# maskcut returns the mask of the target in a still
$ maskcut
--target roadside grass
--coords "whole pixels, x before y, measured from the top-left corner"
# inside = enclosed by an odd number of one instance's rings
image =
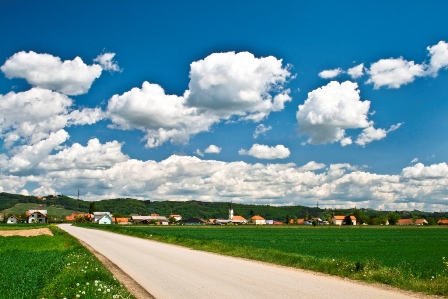
[[[198,227],[176,226],[165,227],[159,226],[131,226],[83,224],[76,224],[85,227],[100,229],[147,239],[184,246],[189,248],[260,261],[285,266],[310,270],[372,283],[384,284],[402,289],[436,295],[448,296],[448,265],[442,257],[448,257],[448,230],[437,227],[389,227],[385,228],[363,227],[324,227],[320,228],[302,227],[268,227],[242,226]]]
[[[0,255],[1,259],[0,276],[0,298],[44,298],[48,299],[65,298],[134,298],[91,253],[74,238],[54,225],[47,226],[52,230],[54,236],[18,237],[20,236],[0,237]]]

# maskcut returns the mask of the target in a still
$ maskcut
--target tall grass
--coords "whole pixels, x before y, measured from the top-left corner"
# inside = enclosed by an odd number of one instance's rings
[[[0,258],[1,262],[0,273],[0,298],[13,298],[17,299],[28,298],[133,298],[128,292],[92,254],[75,239],[55,226],[50,226],[54,236],[18,237],[0,237]]]
[[[190,248],[261,261],[281,265],[311,270],[338,276],[375,283],[386,284],[403,289],[446,296],[448,295],[448,267],[442,261],[443,256],[448,257],[448,247],[447,230],[440,228],[409,228],[391,227],[383,229],[377,228],[351,228],[329,227],[324,228],[296,227],[257,227],[253,226],[227,227],[180,227],[136,226],[108,226],[88,225],[93,227],[128,235],[185,246]]]

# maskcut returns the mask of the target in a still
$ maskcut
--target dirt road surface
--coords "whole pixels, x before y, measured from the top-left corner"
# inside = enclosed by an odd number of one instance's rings
[[[220,298],[242,298],[246,299],[273,298],[362,298],[366,299],[391,298],[397,299],[406,298],[422,298],[416,295],[353,282],[339,278],[316,274],[306,271],[277,266],[193,250],[177,246],[91,229],[79,228],[67,224],[59,226],[66,231],[89,245],[114,263],[157,299],[170,299],[175,298],[192,299],[205,298],[209,299]]]

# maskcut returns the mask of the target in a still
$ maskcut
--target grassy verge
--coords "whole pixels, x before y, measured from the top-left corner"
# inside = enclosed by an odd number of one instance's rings
[[[74,238],[55,226],[49,226],[55,236],[17,237],[0,237],[0,254],[1,258],[0,277],[0,298],[48,298],[134,298],[110,273],[95,257]]]
[[[387,229],[325,228],[291,228],[287,227],[271,228],[239,227],[187,227],[125,226],[109,225],[111,226],[84,225],[127,235],[180,245],[195,249],[271,263],[286,266],[310,270],[373,283],[385,284],[402,289],[444,296],[448,296],[448,265],[443,263],[442,256],[448,257],[448,250],[445,245],[447,230],[438,228],[406,229],[392,227]],[[433,248],[436,243],[443,243],[439,249]],[[374,243],[368,242],[375,237]]]

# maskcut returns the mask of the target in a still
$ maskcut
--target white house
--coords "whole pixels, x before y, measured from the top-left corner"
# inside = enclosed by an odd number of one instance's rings
[[[332,221],[333,224],[336,225],[342,225],[343,221],[344,223],[345,217],[346,216],[333,216]]]
[[[107,214],[103,214],[103,215],[98,221],[99,224],[112,224],[112,218]]]
[[[27,210],[26,212],[27,218],[28,216],[27,221],[29,223],[47,223],[47,210]]]
[[[91,218],[93,223],[97,223],[104,215],[108,215],[111,220],[112,218],[112,216],[110,212],[94,212]]]
[[[182,216],[178,214],[170,214],[169,218],[174,218],[176,222],[177,221],[182,220]]]
[[[10,224],[15,224],[19,223],[19,220],[17,216],[13,215],[7,218],[7,222],[5,223]]]
[[[251,217],[252,222],[257,225],[265,225],[266,223],[265,219],[262,217],[258,215],[254,215],[256,216]]]

